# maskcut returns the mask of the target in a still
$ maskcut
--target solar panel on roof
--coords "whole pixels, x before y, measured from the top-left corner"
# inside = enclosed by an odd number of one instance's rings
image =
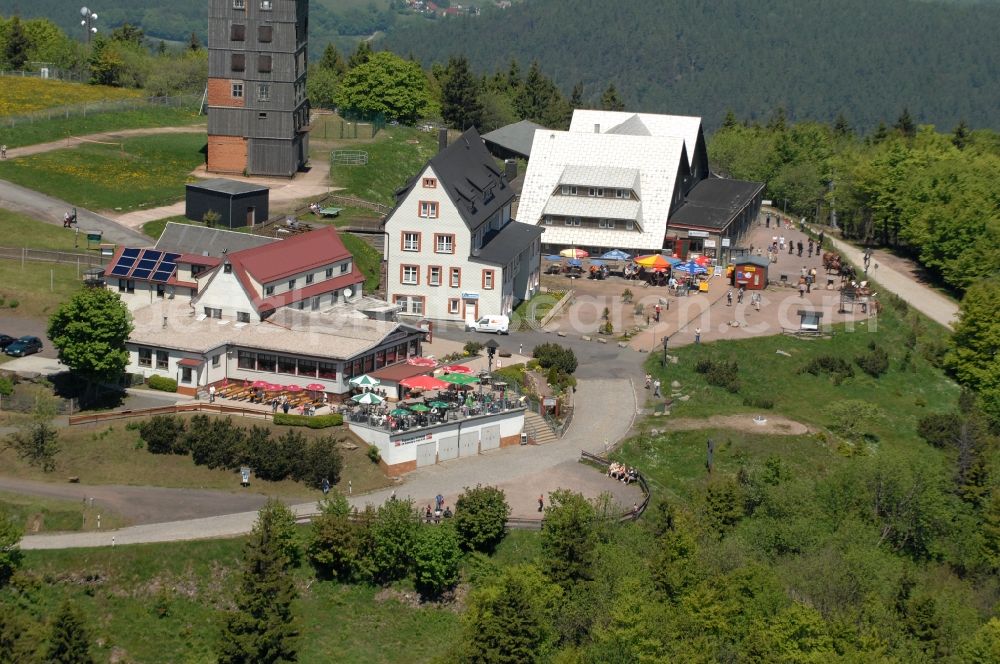
[[[151,278],[153,281],[157,281],[164,282],[168,281],[170,277],[173,273],[173,269],[171,268],[169,269],[159,269],[153,274]]]
[[[119,266],[125,266],[131,268],[135,263],[136,258],[128,257],[123,257],[119,259],[116,265]]]
[[[164,254],[163,261],[168,262],[174,263],[182,255],[178,253],[168,253],[170,252]]]
[[[137,269],[145,269],[152,270],[156,268],[157,262],[156,260],[143,259],[138,262]]]
[[[135,258],[139,255],[142,250],[138,248],[127,248],[122,251],[122,256],[128,258]]]
[[[110,274],[117,276],[127,276],[130,269],[130,267],[126,267],[124,266],[118,265],[111,270]]]
[[[158,261],[162,256],[163,252],[154,250],[147,249],[143,251],[142,260],[149,260]]]
[[[150,274],[152,270],[148,269],[137,268],[132,274],[132,277],[136,279],[148,279]]]

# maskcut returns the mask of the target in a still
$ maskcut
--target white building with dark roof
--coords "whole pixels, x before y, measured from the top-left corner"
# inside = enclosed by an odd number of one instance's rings
[[[544,229],[533,224],[522,224],[511,218],[515,193],[504,171],[490,154],[475,129],[470,129],[431,159],[397,193],[397,203],[384,222],[387,299],[400,306],[400,314],[442,320],[461,322],[487,315],[509,315],[517,304],[537,293],[540,277],[540,237]]]

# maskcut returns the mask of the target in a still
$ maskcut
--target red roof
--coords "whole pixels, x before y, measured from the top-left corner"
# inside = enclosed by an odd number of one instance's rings
[[[201,366],[206,362],[202,359],[188,358],[184,358],[178,361],[179,366],[196,368]]]
[[[244,270],[258,282],[262,284],[320,267],[324,265],[352,257],[332,225],[323,228],[291,237],[280,242],[276,242],[235,252],[227,256],[236,269]]]
[[[222,259],[217,257],[206,256],[195,254],[190,254],[186,253],[180,255],[176,262],[181,263],[211,267],[213,267],[221,264]]]
[[[312,297],[348,287],[362,282],[366,279],[352,265],[352,270],[344,275],[312,284],[303,288],[297,289],[262,299],[254,298],[254,303],[258,310],[274,309],[292,304]]]

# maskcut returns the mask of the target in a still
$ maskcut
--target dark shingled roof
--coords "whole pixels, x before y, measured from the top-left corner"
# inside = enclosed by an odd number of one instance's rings
[[[536,129],[546,129],[542,125],[526,120],[510,124],[483,135],[483,140],[506,150],[520,155],[529,159]]]
[[[723,229],[764,189],[764,184],[760,183],[718,178],[708,178],[698,183],[685,197],[685,203],[670,217],[669,225],[691,227],[715,230]]]
[[[492,156],[488,151],[475,128],[470,128],[449,146],[430,159],[429,164],[470,230],[476,229],[512,200],[515,194]],[[426,168],[426,165],[397,192],[397,208],[403,197],[412,189]],[[493,199],[484,202],[485,193],[492,188]],[[390,216],[396,213],[394,209]]]
[[[485,243],[478,253],[471,256],[471,260],[496,265],[506,265],[544,232],[544,227],[535,225],[511,221],[498,231],[494,231],[485,237]]]
[[[262,191],[266,191],[270,188],[264,186],[240,181],[218,178],[187,184],[187,189],[195,189],[220,193],[231,195],[237,195],[249,193],[254,193]]]
[[[737,265],[752,265],[766,268],[770,266],[770,262],[769,259],[759,256],[749,256],[745,257],[735,258],[730,261]]]
[[[159,250],[179,253],[220,257],[225,253],[231,253],[276,242],[277,239],[226,230],[168,222],[155,247]]]

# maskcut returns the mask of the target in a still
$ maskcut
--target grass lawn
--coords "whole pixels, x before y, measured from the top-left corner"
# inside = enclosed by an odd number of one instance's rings
[[[71,531],[96,530],[97,515],[102,512],[102,527],[106,529],[119,527],[123,523],[118,517],[98,508],[89,507],[75,500],[63,500],[0,492],[0,514],[6,513],[19,523],[23,525],[27,533],[62,531]]]
[[[24,567],[40,584],[18,605],[19,613],[46,620],[64,598],[71,598],[86,614],[97,661],[108,661],[114,651],[118,661],[155,662],[213,662],[223,610],[231,607],[233,593],[237,593],[243,538],[234,539],[78,550],[26,552]],[[298,659],[302,662],[388,663],[399,662],[428,662],[443,655],[458,637],[459,615],[448,609],[412,606],[378,596],[381,589],[316,580],[307,563],[294,572],[300,597],[293,606],[301,636],[298,640]]]
[[[165,229],[166,224],[171,222],[188,225],[200,226],[204,227],[203,223],[190,220],[183,215],[169,217],[148,222],[142,225],[142,232],[153,239],[159,239]]]
[[[204,161],[202,150],[205,144],[205,136],[199,133],[149,136],[126,139],[120,145],[86,144],[74,149],[60,150],[0,162],[0,177],[29,188],[56,196],[78,206],[94,210],[110,209],[127,210],[170,204],[184,197],[184,183],[190,180],[189,173]]]
[[[60,107],[92,102],[116,100],[138,97],[143,93],[139,90],[86,84],[48,79],[25,77],[3,76],[0,80],[5,93],[0,99],[0,116],[24,114],[49,108]]]
[[[82,287],[82,274],[87,269],[86,265],[81,266],[79,277],[76,265],[26,262],[23,266],[17,260],[0,260],[0,312],[35,318],[48,318],[60,304]]]
[[[125,429],[125,420],[106,425],[82,425],[58,429],[62,448],[57,457],[57,470],[48,474],[22,461],[10,450],[0,452],[0,465],[8,476],[47,481],[63,481],[66,476],[78,476],[82,484],[120,484],[124,485],[233,490],[238,486],[238,477],[234,471],[217,470],[195,465],[189,456],[151,454],[141,446],[138,431]],[[389,485],[389,481],[381,471],[367,456],[367,446],[360,444],[356,450],[343,450],[344,466],[340,483],[344,487],[350,479],[355,492],[362,493]],[[261,493],[295,499],[309,500],[317,498],[317,493],[294,481],[271,482],[255,479],[252,489]],[[244,427],[263,426],[272,430],[276,436],[287,431],[288,427],[273,425],[266,421],[234,418],[236,424]],[[298,429],[308,438],[324,435],[349,436],[345,427],[314,431],[303,427]]]
[[[382,257],[378,251],[361,239],[349,233],[341,233],[340,236],[347,250],[353,255],[358,267],[365,276],[364,291],[370,293],[378,290]]]
[[[81,251],[80,247],[74,247],[75,233],[58,225],[47,223],[26,215],[0,208],[0,245],[7,247],[42,249],[62,251]],[[86,238],[81,233],[80,241],[85,250],[86,244]]]
[[[880,316],[875,330],[859,325],[853,334],[838,326],[829,340],[808,340],[779,336],[687,346],[673,352],[680,360],[663,370],[658,356],[650,358],[645,366],[669,388],[672,381],[680,382],[679,391],[691,397],[687,402],[674,401],[669,419],[733,414],[780,414],[810,426],[821,433],[798,436],[772,436],[732,430],[702,430],[639,435],[624,444],[617,457],[645,472],[658,491],[685,498],[705,480],[706,439],[716,440],[715,465],[723,472],[735,471],[743,457],[762,460],[771,454],[781,456],[798,473],[815,478],[846,458],[828,428],[835,424],[825,410],[833,402],[856,399],[878,406],[883,417],[867,429],[878,438],[863,454],[940,455],[916,436],[916,423],[924,414],[954,408],[960,389],[924,356],[947,335],[942,328],[911,311],[904,315],[888,306]],[[874,342],[889,352],[890,369],[876,380],[864,373],[854,364],[855,375],[836,386],[829,376],[799,372],[814,357],[833,354],[853,364],[854,358],[868,351],[869,342]],[[740,391],[736,395],[706,382],[705,375],[695,372],[696,362],[705,359],[735,361],[739,364]],[[641,430],[669,428],[669,420],[651,417],[640,425]],[[773,409],[744,405],[744,398],[772,400]],[[918,327],[915,349],[907,348],[915,339],[909,332],[915,320]]]
[[[394,192],[406,183],[428,159],[435,154],[437,147],[437,134],[424,132],[411,128],[398,126],[386,128],[378,133],[374,139],[364,140],[338,140],[334,149],[363,150],[368,152],[368,164],[364,166],[331,165],[332,186],[344,188],[340,193],[391,206],[395,203]]]
[[[519,319],[539,321],[565,296],[565,292],[561,291],[550,291],[544,293],[540,292],[527,301],[523,301],[515,308],[513,313],[515,318]]]
[[[0,141],[6,142],[9,148],[20,147],[59,140],[71,136],[83,136],[91,134],[130,129],[205,124],[205,117],[198,114],[196,108],[178,108],[155,106],[150,106],[143,108],[113,112],[97,112],[85,116],[53,117],[49,119],[35,119],[31,121],[21,121],[11,127],[0,117]]]

